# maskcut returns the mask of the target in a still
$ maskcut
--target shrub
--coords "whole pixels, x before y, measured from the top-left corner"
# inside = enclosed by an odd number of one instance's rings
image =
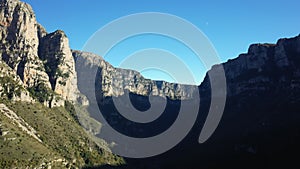
[[[76,111],[74,106],[71,102],[67,101],[65,101],[65,108],[70,114],[77,123],[80,124]]]
[[[43,102],[51,100],[53,96],[53,92],[48,88],[46,87],[44,83],[39,83],[36,85],[28,88],[28,90],[33,98],[37,99],[39,102],[43,103]]]

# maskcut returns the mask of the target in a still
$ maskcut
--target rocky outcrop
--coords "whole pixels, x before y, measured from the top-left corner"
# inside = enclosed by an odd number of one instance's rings
[[[96,79],[98,85],[97,88],[99,87],[104,97],[116,96],[122,96],[127,91],[134,94],[145,96],[151,95],[156,96],[167,97],[174,100],[183,100],[192,99],[197,91],[196,86],[190,85],[186,85],[171,83],[163,81],[156,81],[144,78],[139,72],[133,70],[116,68],[107,62],[101,57],[91,53],[78,51],[73,51],[73,55],[76,61],[76,70],[78,73],[78,78],[84,78],[78,81],[87,82],[94,84]],[[87,68],[91,69],[90,74],[87,69]],[[86,75],[94,76],[96,77],[90,77]],[[85,75],[81,73],[86,72]]]
[[[156,166],[167,168],[183,168],[186,166],[191,169],[206,168],[259,168],[263,166],[266,168],[291,168],[298,165],[297,155],[300,149],[299,143],[300,139],[299,131],[300,127],[300,97],[300,34],[296,37],[287,39],[281,39],[275,44],[254,44],[250,46],[247,53],[239,55],[236,59],[231,59],[225,63],[213,66],[199,87],[200,95],[200,106],[197,119],[192,129],[184,140],[170,151],[158,156],[145,159],[137,159],[129,160],[129,165],[143,164],[137,167],[150,169]],[[227,85],[227,93],[226,102],[220,123],[211,137],[203,144],[198,143],[200,132],[203,132],[203,127],[208,120],[210,109],[214,108],[211,103],[212,93],[210,79],[209,75],[214,74],[219,68],[224,68]],[[157,130],[166,121],[164,121],[148,132]],[[113,127],[123,132],[128,125],[123,125],[121,129]],[[122,121],[118,119],[116,127],[122,125]],[[204,158],[203,163],[199,164],[199,157]],[[170,108],[171,114],[176,112]],[[143,128],[138,125],[137,129]]]
[[[4,114],[4,115],[12,121],[12,123],[16,125],[20,128],[27,134],[34,138],[35,139],[39,142],[42,142],[38,135],[36,130],[29,125],[29,124],[25,122],[23,118],[19,117],[16,113],[9,109],[6,105],[2,104],[0,104],[0,113]]]
[[[16,75],[19,76],[25,87],[35,95],[48,90],[46,88],[52,89],[58,96],[53,95],[49,96],[41,96],[38,100],[43,102],[50,107],[63,105],[63,101],[58,98],[60,97],[65,100],[74,101],[79,101],[85,104],[88,104],[84,96],[80,95],[77,86],[77,75],[75,71],[75,63],[69,45],[68,39],[63,31],[57,31],[48,34],[46,30],[41,25],[37,23],[36,19],[31,7],[27,4],[16,0],[1,0],[0,22],[1,28],[1,34],[0,38],[2,42],[0,50],[2,59],[8,66],[12,68]],[[104,97],[111,96],[122,96],[127,91],[134,94],[146,96],[150,95],[157,96],[165,96],[171,99],[177,100],[182,99],[192,99],[197,88],[195,86],[175,84],[162,81],[153,81],[142,77],[140,73],[132,70],[119,69],[115,68],[101,58],[97,60],[97,56],[89,53],[79,52],[73,52],[74,56],[84,58],[88,64],[97,65],[100,71],[97,75],[98,77],[99,88]]]
[[[66,100],[75,101],[78,95],[77,82],[77,76],[75,70],[75,66],[74,59],[70,50],[69,45],[68,39],[64,32],[60,30],[49,34],[45,34],[45,30],[39,25],[39,34],[40,38],[39,49],[39,55],[45,64],[45,68],[50,80],[52,90]]]
[[[38,25],[33,10],[28,4],[15,0],[0,0],[0,37],[1,41],[0,46],[0,55],[2,60],[9,68],[4,65],[1,66],[3,70],[1,73],[3,83],[2,86],[2,93],[10,99],[29,102],[33,102],[33,100],[37,100],[48,106],[55,105],[60,107],[62,102],[56,96],[45,93],[51,88],[51,85],[43,63],[38,54],[39,39],[38,36]],[[10,75],[7,75],[8,71]]]
[[[50,87],[49,79],[47,75],[44,70],[44,66],[42,62],[38,56],[38,44],[39,40],[37,34],[37,24],[36,19],[31,7],[27,4],[16,0],[0,0],[0,38],[1,42],[0,47],[0,55],[3,61],[7,63],[21,79],[27,87],[31,87],[39,83],[44,83],[46,86]]]
[[[134,168],[183,168],[187,166],[191,168],[199,168],[199,157],[204,159],[201,168],[245,168],[245,163],[251,168],[259,168],[263,162],[267,168],[278,168],[277,162],[283,163],[282,168],[293,168],[291,161],[296,163],[300,148],[299,144],[300,138],[299,132],[300,110],[300,36],[288,39],[281,39],[275,44],[255,44],[250,46],[248,52],[223,64],[213,66],[200,86],[184,85],[146,79],[139,73],[135,71],[115,68],[99,56],[89,53],[77,51],[71,52],[66,35],[61,30],[49,34],[42,26],[38,24],[30,6],[17,0],[0,0],[0,97],[5,97],[15,101],[23,101],[30,102],[39,101],[50,107],[61,106],[65,104],[65,100],[76,101],[85,106],[79,108],[85,109],[89,104],[93,105],[97,104],[104,116],[107,123],[101,124],[90,118],[94,109],[87,109],[91,112],[82,113],[80,119],[85,121],[83,126],[91,133],[95,135],[100,134],[108,123],[119,131],[137,138],[147,138],[161,133],[169,128],[177,118],[181,103],[187,102],[191,107],[195,105],[194,95],[199,89],[201,98],[199,112],[195,124],[184,140],[170,151],[156,157],[137,162],[133,160],[131,164],[145,165],[149,167],[138,166]],[[3,155],[4,159],[11,155],[10,150],[20,150],[19,158],[25,156],[24,160],[14,159],[7,168],[18,167],[14,164],[24,161],[31,163],[33,159],[44,161],[45,157],[40,158],[34,154],[43,154],[46,149],[46,154],[58,156],[49,158],[53,162],[41,164],[42,169],[56,162],[63,163],[63,167],[83,167],[97,164],[105,160],[117,163],[118,158],[110,154],[105,158],[105,149],[100,145],[95,145],[73,119],[74,109],[73,105],[65,106],[69,112],[62,109],[49,109],[39,104],[16,103],[6,102],[10,104],[0,104],[1,124],[17,124],[9,127],[15,130],[0,129],[0,137],[7,137],[7,141],[17,141],[17,147],[10,149],[8,153]],[[203,129],[209,110],[213,107],[210,101],[213,96],[211,90],[209,75],[216,73],[220,68],[225,70],[227,94],[226,103],[221,122],[212,137],[203,144],[198,145],[199,132]],[[162,97],[168,97],[164,112],[157,120],[148,124],[134,123],[119,114],[111,98],[125,96],[128,92],[134,107],[142,111],[149,107],[149,96],[159,96],[153,98],[158,102],[163,101]],[[101,93],[103,100],[93,100],[89,103],[84,96],[78,92],[78,87],[80,92],[88,96]],[[8,138],[16,130],[26,131],[17,133],[23,137],[17,140],[15,136]],[[34,158],[28,158],[22,153],[33,149]],[[24,165],[20,163],[21,167],[34,168],[34,166]],[[104,100],[103,104],[95,103]],[[126,112],[127,102],[124,107]]]
[[[2,61],[8,65],[12,70],[13,73],[20,78],[23,84],[24,88],[29,90],[33,97],[39,101],[50,107],[64,105],[64,100],[75,101],[79,94],[77,87],[77,80],[75,70],[75,66],[71,51],[69,47],[67,36],[62,31],[58,31],[48,34],[44,28],[39,24],[37,22],[33,10],[28,4],[15,0],[0,0],[0,38],[1,42],[0,47],[0,54]],[[23,101],[28,101],[28,99],[20,99]],[[51,95],[51,90],[55,92]],[[40,94],[45,92],[50,94]]]
[[[19,76],[15,75],[14,71],[4,63],[0,60],[0,97],[5,97],[10,99],[13,101],[19,101],[34,102],[34,100],[30,95],[30,94],[26,89],[26,87],[22,82]]]
[[[239,55],[237,58],[230,60],[220,65],[215,65],[210,72],[215,70],[220,66],[224,66],[227,84],[227,96],[229,97],[241,95],[254,95],[257,93],[265,93],[275,91],[285,86],[286,89],[292,89],[296,87],[300,87],[300,67],[299,69],[300,61],[300,35],[296,37],[288,39],[281,39],[275,44],[254,44],[250,46],[247,53]],[[204,92],[208,90],[209,84],[208,74],[199,89]]]

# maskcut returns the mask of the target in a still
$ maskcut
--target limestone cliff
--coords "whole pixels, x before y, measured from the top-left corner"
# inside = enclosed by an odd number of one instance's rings
[[[51,85],[52,90],[67,100],[75,101],[79,92],[78,93],[77,86],[77,76],[75,70],[75,66],[74,59],[70,50],[69,45],[68,39],[64,32],[59,30],[49,34],[40,35],[39,54],[40,58],[44,61],[47,74],[48,74]]]
[[[68,39],[63,31],[56,31],[52,33],[48,33],[41,25],[37,23],[34,13],[28,4],[15,0],[1,0],[0,23],[1,39],[3,43],[0,44],[0,52],[2,60],[6,63],[21,80],[27,89],[35,94],[47,91],[47,87],[59,96],[51,95],[37,99],[43,102],[47,105],[52,106],[59,106],[64,104],[58,97],[60,97],[66,100],[75,101],[78,99],[86,103],[84,96],[80,96],[77,86],[77,74],[75,70],[75,63],[69,45]],[[81,56],[85,59],[87,63],[97,65],[101,70],[101,74],[98,78],[103,96],[121,96],[127,91],[139,95],[143,95],[166,96],[172,99],[191,99],[196,91],[196,86],[175,84],[162,81],[153,81],[145,78],[135,71],[115,68],[102,59],[96,61],[89,57],[98,58],[92,54],[81,52],[74,52],[75,57]]]
[[[47,75],[44,70],[44,66],[42,62],[38,56],[38,48],[39,40],[37,34],[37,24],[36,19],[31,7],[27,4],[16,0],[0,0],[0,38],[1,42],[0,47],[0,55],[3,61],[5,61],[21,79],[27,87],[31,87],[40,83],[44,83],[48,87],[50,87],[49,79]]]
[[[75,65],[66,35],[62,31],[58,31],[48,34],[44,28],[36,21],[35,15],[30,5],[16,0],[0,0],[0,52],[1,60],[12,69],[13,74],[19,77],[23,84],[24,88],[30,92],[32,97],[50,107],[55,106],[61,106],[65,103],[62,99],[71,101],[75,101],[78,95],[76,74],[75,71]],[[29,101],[26,99],[22,101]]]
[[[85,77],[92,83],[97,79],[98,87],[104,97],[109,96],[121,96],[127,91],[138,95],[149,96],[147,95],[162,96],[166,96],[173,100],[183,99],[192,99],[196,91],[196,86],[177,84],[160,81],[153,81],[145,78],[139,73],[133,70],[115,68],[100,57],[90,53],[75,51],[71,52],[66,35],[61,31],[56,31],[52,33],[48,33],[41,25],[36,22],[35,16],[31,8],[28,4],[14,0],[0,0],[0,38],[2,43],[0,45],[0,54],[3,61],[11,68],[13,73],[18,76],[23,83],[25,88],[31,88],[43,83],[45,87],[50,88],[56,93],[64,99],[74,101],[79,98],[79,92],[77,88],[77,73],[80,77],[81,72],[76,73],[74,57],[83,59],[83,65],[88,65],[97,69],[96,77]],[[299,36],[291,39],[281,39],[275,44],[255,44],[250,46],[248,53],[242,54],[237,58],[220,65],[213,66],[211,73],[222,65],[224,68],[228,86],[228,96],[238,95],[242,93],[248,93],[253,90],[261,91],[272,90],[270,86],[274,85],[278,82],[283,82],[287,85],[294,86],[298,84],[299,71],[297,67],[298,61],[297,57],[290,57],[299,53]],[[199,90],[206,93],[209,86],[209,77],[207,75],[203,83],[199,86]],[[287,77],[284,72],[290,74]],[[81,65],[77,65],[76,69]]]
[[[300,55],[300,35],[296,37],[288,39],[281,39],[275,44],[254,44],[250,46],[248,52],[240,55],[236,58],[222,64],[213,66],[212,68],[207,74],[204,80],[198,88],[201,92],[201,94],[210,93],[210,87],[209,74],[214,72],[221,67],[224,67],[227,85],[227,96],[229,97],[244,94],[251,95],[253,91],[268,92],[275,89],[280,84],[294,87],[298,85],[300,87],[300,69],[296,66],[300,65],[298,56]],[[90,83],[94,84],[95,80],[102,81],[95,87],[99,87],[104,97],[109,96],[120,96],[124,94],[126,90],[134,94],[146,96],[152,95],[157,96],[166,96],[175,100],[180,99],[184,100],[193,98],[195,90],[195,86],[170,83],[162,81],[156,81],[145,79],[138,71],[115,68],[107,62],[101,57],[91,53],[77,51],[73,51],[73,56],[82,62],[78,63],[76,69],[81,70],[83,65],[92,69],[98,69],[94,72],[87,75],[99,76],[97,77],[88,77],[85,75],[80,75],[82,81],[86,81],[87,78]]]
[[[254,44],[250,46],[247,53],[239,55],[237,58],[230,60],[220,65],[214,65],[210,71],[211,73],[220,66],[224,67],[227,84],[227,95],[228,97],[244,95],[248,95],[248,96],[275,92],[283,88],[287,90],[298,90],[300,86],[300,34],[296,37],[287,39],[281,39],[275,44]],[[204,93],[208,91],[209,87],[209,79],[208,74],[199,88]]]
[[[114,67],[103,59],[103,58],[94,54],[85,52],[77,51],[73,51],[73,55],[75,58],[75,60],[81,60],[76,63],[76,68],[79,75],[82,79],[79,81],[89,81],[89,83],[95,84],[95,80],[99,86],[95,87],[100,89],[104,97],[113,96],[122,96],[127,91],[134,94],[145,96],[151,95],[156,96],[167,97],[174,100],[181,100],[192,99],[197,91],[196,88],[198,87],[191,85],[186,85],[166,82],[164,81],[157,81],[144,78],[139,72],[133,70],[117,68]],[[86,67],[90,67],[92,73],[81,74],[84,68],[86,71]],[[94,68],[94,74],[92,72]],[[88,77],[93,76],[95,77]]]
[[[5,97],[10,99],[14,101],[19,101],[34,102],[34,100],[31,96],[30,98],[30,94],[26,89],[26,87],[22,82],[19,76],[15,75],[14,71],[8,66],[0,60],[0,97]]]

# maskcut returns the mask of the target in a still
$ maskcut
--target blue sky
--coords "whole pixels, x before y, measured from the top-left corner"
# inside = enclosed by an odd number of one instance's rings
[[[100,28],[112,21],[126,15],[143,12],[159,12],[172,14],[187,20],[198,27],[209,39],[212,43],[217,51],[222,62],[226,61],[231,58],[236,58],[238,54],[246,52],[250,44],[255,43],[275,43],[279,38],[297,36],[300,32],[300,16],[299,11],[300,1],[296,0],[280,0],[270,1],[252,0],[236,1],[232,0],[222,1],[212,0],[208,1],[194,0],[119,0],[76,0],[72,1],[62,0],[41,1],[33,0],[23,0],[32,6],[36,14],[37,20],[50,32],[54,31],[58,29],[64,30],[69,38],[71,48],[81,50],[88,39]],[[205,68],[183,54],[179,58],[184,60],[196,77],[196,83],[199,84],[202,80],[205,73]],[[141,73],[147,77],[155,79],[163,79],[169,81],[173,81],[171,77],[163,73],[156,70],[147,70]],[[117,51],[112,51],[112,56],[105,58],[115,66],[119,66],[121,60],[125,58],[128,53],[124,53],[121,50]],[[128,41],[128,46],[133,46],[138,42],[143,42],[148,41],[149,35],[145,38]],[[153,47],[157,43],[153,40],[143,47],[148,48]],[[196,70],[198,66],[199,70]]]

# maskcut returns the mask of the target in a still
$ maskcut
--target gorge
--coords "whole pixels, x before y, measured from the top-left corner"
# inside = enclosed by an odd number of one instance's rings
[[[250,46],[247,53],[241,54],[236,58],[212,67],[207,73],[202,83],[198,86],[178,84],[146,79],[138,71],[115,68],[101,57],[91,53],[70,49],[67,35],[61,30],[49,33],[37,21],[31,6],[18,0],[0,0],[0,97],[0,168],[84,168],[129,168],[133,169],[176,168],[289,168],[300,165],[296,162],[300,148],[300,106],[300,35],[292,38],[279,39],[276,44],[254,44]],[[103,140],[97,136],[105,129],[105,125],[110,125],[117,131],[133,137],[144,138],[156,135],[168,129],[176,120],[180,107],[183,101],[192,106],[196,104],[200,105],[195,124],[185,138],[179,144],[169,151],[160,155],[143,159],[125,158],[115,155],[110,150],[113,140]],[[223,116],[219,125],[212,137],[203,144],[198,144],[198,139],[209,112],[212,97],[211,90],[211,83],[209,75],[221,68],[224,69],[226,80],[226,89],[219,87],[220,91],[226,90],[227,95]],[[129,97],[134,107],[142,112],[150,108],[150,97],[156,102],[166,101],[166,107],[162,115],[155,121],[145,124],[131,122],[120,114],[114,104],[113,97],[122,100],[124,96]],[[105,117],[106,121],[99,121],[93,107],[99,108]],[[89,76],[89,72],[80,71],[86,69],[93,72],[96,76]],[[200,96],[199,103],[194,97]],[[92,86],[85,86],[82,82]],[[91,99],[96,95],[96,100]]]

